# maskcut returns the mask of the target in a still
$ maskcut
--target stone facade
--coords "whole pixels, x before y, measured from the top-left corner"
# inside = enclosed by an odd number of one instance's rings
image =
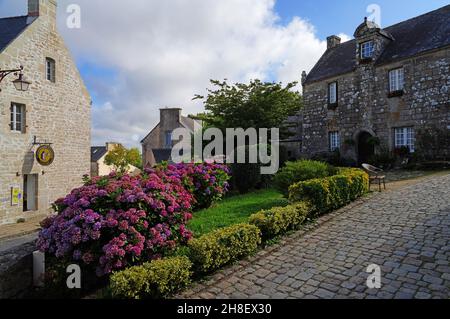
[[[417,140],[419,130],[428,127],[435,127],[445,131],[450,128],[450,46],[444,46],[434,50],[428,50],[403,58],[378,62],[384,51],[395,39],[387,32],[366,21],[355,31],[355,38],[352,43],[340,44],[336,37],[330,37],[324,59],[328,59],[335,48],[343,45],[353,46],[354,64],[350,71],[326,77],[311,81],[307,77],[303,79],[304,106],[302,122],[303,129],[302,156],[308,157],[331,152],[329,132],[338,132],[340,139],[340,153],[342,157],[358,161],[367,159],[367,154],[362,154],[362,150],[365,146],[361,136],[370,136],[378,139],[381,144],[372,150],[376,153],[383,149],[392,151],[395,147],[395,128],[412,127]],[[404,85],[402,92],[390,93],[389,71],[403,67]],[[361,61],[360,48],[365,41],[373,41],[374,45],[373,59],[367,61]],[[337,82],[337,105],[329,106],[329,83]],[[352,48],[346,49],[341,48],[342,52],[351,52]],[[450,149],[446,149],[448,157],[450,154]],[[312,72],[318,72],[317,66]],[[448,13],[450,8],[444,8]],[[323,62],[319,67],[325,67]]]
[[[23,65],[25,78],[33,83],[27,92],[16,91],[11,81],[15,79],[12,75],[4,79],[0,86],[0,151],[2,155],[0,162],[0,224],[13,223],[20,219],[48,213],[52,203],[82,183],[82,176],[90,172],[90,144],[91,100],[74,62],[70,54],[56,28],[56,0],[29,0],[29,17],[36,17],[0,54],[0,69],[11,69]],[[11,188],[16,187],[24,194],[24,179],[25,175],[33,175],[36,179],[36,209],[25,212],[22,199],[17,206],[12,206]],[[39,165],[34,158],[37,146],[33,145],[34,136],[40,141],[51,142],[55,153],[55,159],[52,165],[45,167]],[[10,108],[12,103],[19,103],[25,106],[25,126],[21,132],[13,132],[10,127]],[[54,84],[46,78],[46,57],[55,60],[56,78]]]
[[[144,167],[147,166],[152,166],[162,161],[169,161],[173,142],[169,136],[176,128],[185,128],[189,130],[193,133],[196,125],[201,125],[200,122],[187,117],[182,116],[182,109],[178,108],[162,108],[160,111],[160,121],[146,137],[141,142],[142,146],[143,162]]]

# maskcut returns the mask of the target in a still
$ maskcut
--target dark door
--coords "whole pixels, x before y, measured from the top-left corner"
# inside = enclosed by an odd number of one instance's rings
[[[372,136],[370,133],[366,132],[362,132],[359,136],[358,149],[358,156],[359,164],[369,163],[370,158],[374,155],[374,147],[373,143],[369,143]]]

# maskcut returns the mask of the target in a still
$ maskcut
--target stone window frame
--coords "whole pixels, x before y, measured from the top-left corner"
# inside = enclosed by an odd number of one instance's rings
[[[329,148],[330,152],[334,152],[341,149],[341,143],[340,132],[338,131],[330,131],[328,134],[328,138]]]
[[[26,105],[21,103],[11,102],[10,109],[10,131],[14,133],[20,133],[22,134],[26,133]],[[20,121],[18,120],[17,116],[20,116]],[[20,125],[19,130],[18,128],[18,124]],[[20,112],[17,111],[20,110]]]
[[[45,69],[46,71],[46,80],[52,82],[52,83],[56,83],[56,60],[50,57],[46,57]]]
[[[414,153],[416,149],[415,145],[416,141],[416,134],[415,130],[413,126],[405,126],[403,127],[398,127],[394,128],[394,148],[396,149],[402,147],[408,147],[410,153]]]
[[[371,61],[373,58],[375,51],[375,44],[373,40],[370,40],[360,43],[359,47],[360,51],[360,55],[359,57],[361,61]],[[365,55],[366,50],[365,47],[365,46],[369,44],[371,44],[370,48],[368,52],[370,53],[369,55]]]
[[[338,81],[335,81],[327,83],[327,87],[328,105],[329,109],[335,109],[338,105]],[[331,89],[332,85],[335,85],[335,100],[336,101],[332,102],[331,97]]]
[[[404,69],[403,65],[402,67],[393,68],[388,71],[388,97],[393,97],[402,96],[404,92],[405,82]],[[393,78],[392,77],[393,74],[400,71],[401,69],[401,75],[400,80],[401,78],[401,84],[399,81],[399,75],[397,75],[395,79],[398,83],[396,84],[399,86],[394,86],[392,82]]]

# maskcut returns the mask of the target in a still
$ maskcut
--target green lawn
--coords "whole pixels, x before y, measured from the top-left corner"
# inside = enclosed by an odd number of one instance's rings
[[[226,199],[216,204],[211,208],[195,212],[193,219],[189,222],[188,227],[194,234],[197,237],[217,229],[239,223],[246,222],[249,216],[261,210],[279,206],[288,206],[288,200],[284,198],[282,194],[275,190],[270,189],[268,190],[262,190],[243,195],[235,196]]]

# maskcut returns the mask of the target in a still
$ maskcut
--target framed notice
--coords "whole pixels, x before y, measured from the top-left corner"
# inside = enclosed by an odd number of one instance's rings
[[[20,202],[22,198],[22,193],[20,188],[18,187],[12,187],[11,190],[11,206],[19,206]]]

